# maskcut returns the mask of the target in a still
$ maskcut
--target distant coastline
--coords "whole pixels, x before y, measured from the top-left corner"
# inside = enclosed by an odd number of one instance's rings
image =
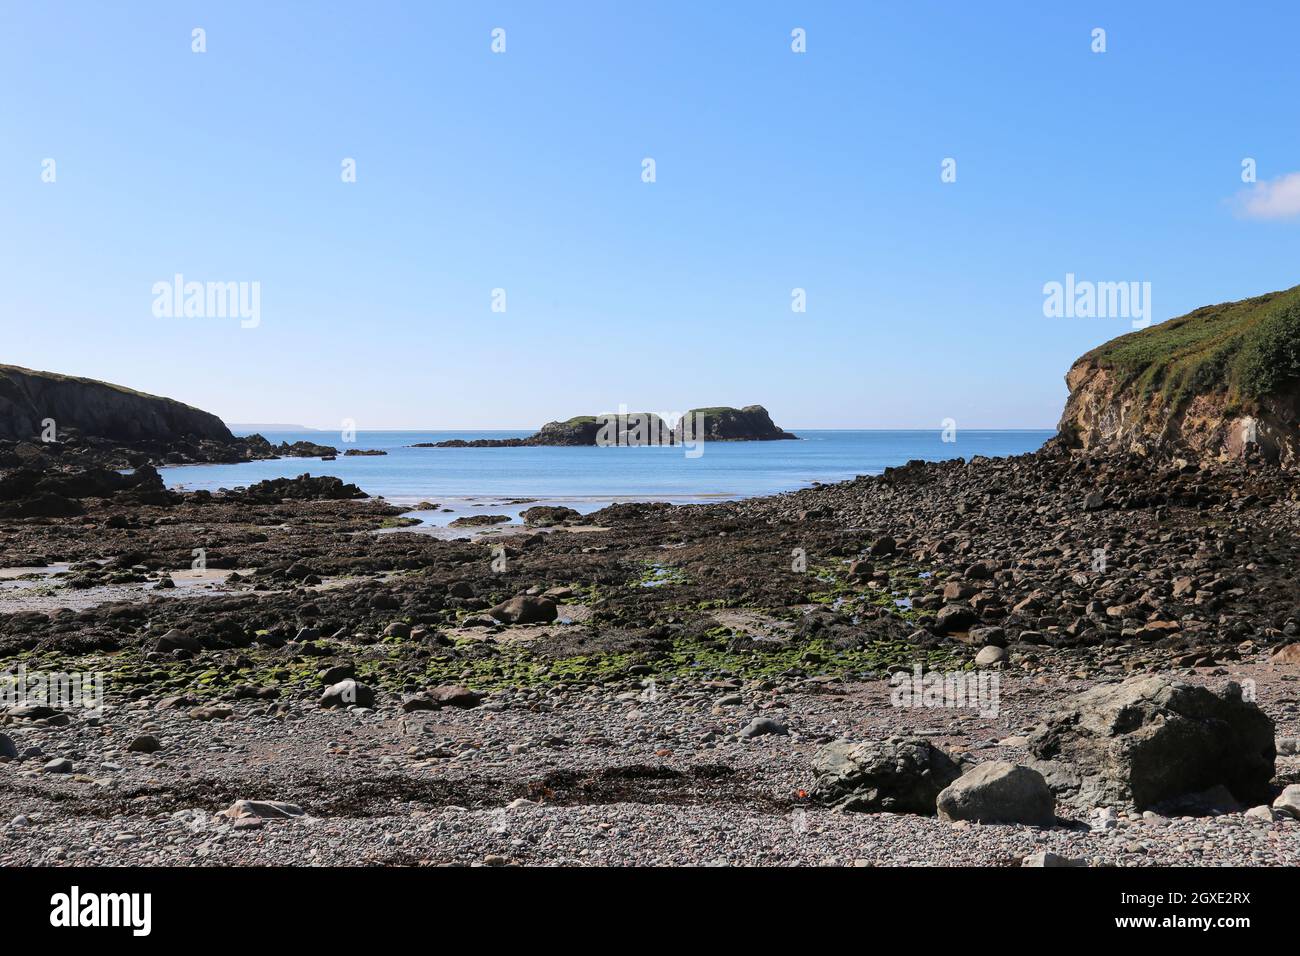
[[[290,432],[297,433],[321,433],[327,430],[314,428],[298,424],[280,423],[239,423],[225,422],[226,426],[234,433]]]

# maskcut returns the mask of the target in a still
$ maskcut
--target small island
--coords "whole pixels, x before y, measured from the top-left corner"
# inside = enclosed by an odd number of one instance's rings
[[[466,440],[462,439],[418,443],[410,447],[462,448],[467,447],[522,447],[553,446],[564,447],[690,445],[705,441],[751,441],[796,440],[798,436],[781,429],[774,424],[767,410],[762,405],[750,405],[739,409],[725,406],[691,409],[672,427],[663,416],[650,412],[625,412],[573,417],[567,420],[547,423],[536,434],[523,438]]]

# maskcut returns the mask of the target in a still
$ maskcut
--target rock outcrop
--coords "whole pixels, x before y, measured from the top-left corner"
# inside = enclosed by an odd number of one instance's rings
[[[0,518],[65,517],[82,514],[84,510],[81,499],[111,499],[120,506],[127,507],[149,504],[166,506],[175,502],[179,496],[166,490],[159,472],[151,466],[145,465],[126,475],[113,469],[98,468],[40,470],[28,467],[0,470]]]
[[[61,470],[102,469],[120,470],[155,465],[198,463],[229,463],[285,457],[320,457],[337,455],[337,448],[305,441],[273,445],[259,434],[236,438],[217,416],[182,403],[99,381],[0,364],[0,469],[21,468],[50,472]]]
[[[250,502],[275,503],[285,499],[302,500],[352,500],[370,497],[354,483],[346,483],[334,476],[315,476],[304,474],[294,478],[282,478],[268,479],[251,485],[246,488],[229,493],[233,497],[237,497]]]
[[[582,519],[582,515],[574,509],[561,506],[535,506],[522,511],[521,516],[527,526],[534,527],[551,527],[578,522]]]
[[[797,436],[776,427],[764,406],[752,405],[738,409],[729,407],[718,407],[694,409],[687,413],[686,418],[702,421],[704,439],[708,441],[745,441],[796,440]],[[693,435],[694,440],[699,440],[699,435]]]
[[[1058,430],[1057,443],[1069,449],[1171,455],[1202,459],[1257,456],[1287,466],[1300,465],[1300,287],[1240,301],[1204,307],[1186,315],[1112,340],[1078,358],[1065,377],[1070,393]]]
[[[546,423],[536,434],[524,438],[457,440],[418,443],[412,447],[460,448],[467,447],[524,447],[547,446],[595,446],[602,425],[595,416],[578,416],[568,420]]]
[[[490,447],[695,445],[702,441],[744,441],[794,440],[798,437],[777,427],[764,406],[753,405],[742,408],[720,407],[692,409],[673,428],[659,415],[649,412],[579,416],[567,420],[547,423],[536,434],[524,438],[467,440],[457,439],[433,443],[419,443],[411,447]]]

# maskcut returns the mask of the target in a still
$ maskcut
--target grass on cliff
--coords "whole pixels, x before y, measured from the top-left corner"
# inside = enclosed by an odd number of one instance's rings
[[[1300,285],[1291,289],[1234,302],[1203,307],[1181,317],[1114,339],[1081,358],[1116,373],[1122,385],[1135,385],[1145,397],[1160,396],[1173,407],[1179,407],[1196,394],[1211,391],[1225,392],[1231,402],[1248,404],[1300,381]]]
[[[129,396],[152,400],[172,402],[187,408],[192,408],[174,400],[129,388],[121,385],[99,380],[53,372],[30,369],[25,367],[7,364],[0,364],[0,381],[17,387],[17,383],[13,382],[12,376],[16,375],[45,380],[51,383],[85,385],[105,388]]]

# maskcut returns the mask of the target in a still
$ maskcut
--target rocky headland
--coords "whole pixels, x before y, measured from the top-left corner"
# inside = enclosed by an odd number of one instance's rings
[[[272,443],[259,434],[236,438],[215,415],[173,400],[99,381],[0,364],[0,470],[19,469],[29,472],[29,476],[9,485],[10,492],[60,472],[90,473],[188,463],[230,463],[286,457],[326,457],[339,454],[336,448],[307,441]],[[0,505],[14,499],[0,496]],[[100,475],[100,484],[112,481]]]
[[[108,440],[127,447],[139,442],[188,441],[230,443],[234,437],[217,416],[170,399],[149,395],[104,382],[0,364],[0,439],[11,441],[34,441],[51,423],[59,432],[74,431],[84,436]]]
[[[1200,458],[1237,458],[1248,454],[1289,467],[1300,463],[1300,286],[1281,292],[1200,308],[1187,315],[1111,340],[1079,358],[1066,375],[1070,393],[1059,427],[1061,442],[1072,448]]]

